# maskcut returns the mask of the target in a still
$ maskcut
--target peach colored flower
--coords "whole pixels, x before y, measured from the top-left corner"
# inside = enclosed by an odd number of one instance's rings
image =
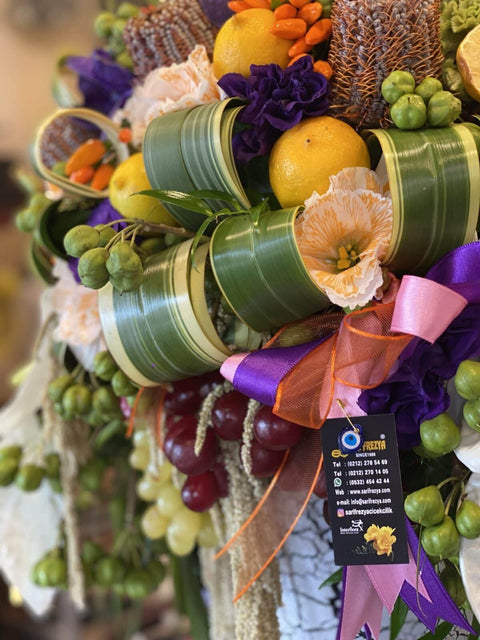
[[[132,96],[128,99],[123,108],[115,113],[113,120],[119,124],[126,118],[131,124],[134,145],[141,146],[147,126],[153,119],[164,114],[199,105],[220,100],[220,95],[213,69],[204,46],[198,44],[185,62],[155,69],[146,76],[143,83],[134,88]]]
[[[330,186],[327,192],[320,196],[315,192],[305,203],[305,211],[298,217],[295,228],[298,246],[305,265],[315,282],[334,304],[352,309],[364,306],[373,299],[377,290],[382,286],[383,280],[381,261],[385,256],[392,234],[393,220],[391,199],[383,193],[383,188],[374,172],[364,168],[347,168],[330,178]]]
[[[45,301],[57,315],[58,321],[54,334],[54,339],[67,344],[79,360],[87,369],[91,369],[94,355],[104,347],[103,337],[98,306],[98,293],[76,282],[66,262],[57,259],[54,268],[53,273],[57,280],[56,284],[44,293]]]
[[[363,536],[367,542],[373,542],[373,547],[378,555],[385,555],[390,556],[392,552],[392,547],[396,540],[396,536],[393,535],[394,529],[388,526],[379,527],[376,525],[371,525]]]

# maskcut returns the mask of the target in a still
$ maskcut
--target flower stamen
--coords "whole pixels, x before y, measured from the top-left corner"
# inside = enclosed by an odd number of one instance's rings
[[[341,245],[338,249],[338,254],[339,258],[336,262],[337,270],[343,270],[347,269],[356,264],[360,261],[360,258],[355,250],[353,249],[350,243],[346,245]]]

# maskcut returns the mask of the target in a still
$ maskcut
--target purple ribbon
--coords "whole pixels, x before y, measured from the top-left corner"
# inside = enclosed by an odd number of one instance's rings
[[[462,246],[448,253],[428,271],[425,277],[435,281],[446,286],[460,294],[467,299],[469,304],[476,304],[480,303],[480,244],[478,241]]]

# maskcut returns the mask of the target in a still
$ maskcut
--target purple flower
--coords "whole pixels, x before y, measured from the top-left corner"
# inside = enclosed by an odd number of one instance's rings
[[[454,376],[461,361],[480,355],[480,304],[470,304],[464,310],[449,326],[433,345],[421,339],[414,339],[399,358],[397,368],[384,384],[361,394],[358,403],[363,410],[370,414],[392,413],[395,415],[398,439],[400,448],[410,448],[420,443],[419,430],[420,423],[439,415],[449,407],[449,398],[446,388],[447,381]]]
[[[101,49],[95,49],[90,57],[76,56],[68,56],[66,65],[78,74],[78,86],[84,97],[84,106],[109,115],[122,106],[132,92],[132,86],[133,74],[127,69],[115,63],[113,56],[109,53]]]
[[[284,69],[275,64],[261,65],[251,65],[251,75],[247,78],[237,73],[225,74],[217,84],[231,97],[239,97],[247,100],[247,105],[240,113],[236,121],[249,127],[233,136],[233,147],[235,158],[241,163],[245,164],[255,157],[268,154],[281,133],[295,126],[306,116],[316,116],[324,114],[329,107],[328,96],[328,82],[323,75],[314,71],[311,56],[303,56],[292,65]]]

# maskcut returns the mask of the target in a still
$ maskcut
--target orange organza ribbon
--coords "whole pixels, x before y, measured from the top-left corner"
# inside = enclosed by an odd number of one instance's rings
[[[354,407],[346,401],[354,390],[373,388],[383,382],[394,363],[414,336],[403,334],[393,334],[389,332],[394,306],[394,302],[351,313],[344,317],[338,332],[323,342],[302,360],[284,377],[279,386],[274,412],[284,418],[311,427],[297,446],[288,452],[265,494],[253,512],[239,530],[217,555],[219,557],[232,548],[239,552],[237,582],[234,586],[236,600],[241,597],[272,561],[285,542],[301,516],[309,500],[323,463],[319,430],[330,413],[334,400],[339,398],[351,411]],[[271,347],[277,346],[281,337],[281,332],[267,345]],[[324,316],[326,322],[331,322],[328,316]]]

